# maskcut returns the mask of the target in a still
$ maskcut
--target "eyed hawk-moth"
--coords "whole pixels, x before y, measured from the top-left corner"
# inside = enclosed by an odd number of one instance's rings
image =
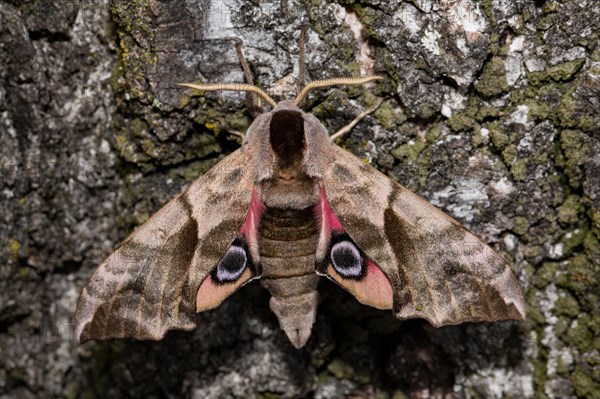
[[[319,301],[317,284],[321,276],[329,278],[351,293],[361,303],[381,309],[391,309],[398,319],[422,318],[437,326],[473,321],[522,320],[525,314],[523,296],[518,283],[507,263],[489,247],[453,219],[412,192],[334,143],[318,119],[298,107],[310,89],[336,84],[361,84],[373,78],[337,79],[313,82],[293,101],[275,102],[257,87],[248,85],[187,85],[202,90],[248,90],[259,94],[274,106],[272,110],[257,117],[249,128],[240,148],[224,159],[167,204],[133,233],[99,266],[82,291],[75,315],[76,335],[80,341],[126,337],[157,340],[173,329],[189,330],[197,327],[196,313],[215,308],[242,285],[258,277],[271,294],[270,306],[291,343],[298,348],[304,346],[310,336]]]

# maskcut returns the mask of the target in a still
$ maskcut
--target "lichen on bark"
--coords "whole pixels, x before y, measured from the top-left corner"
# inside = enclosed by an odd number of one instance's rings
[[[600,6],[595,0],[541,1],[328,1],[290,0],[286,2],[158,0],[66,2],[64,8],[46,0],[0,2],[0,103],[2,225],[0,232],[0,396],[13,397],[323,397],[450,397],[599,398],[600,337]],[[333,133],[380,97],[387,98],[379,110],[361,122],[340,144],[458,219],[510,260],[527,296],[528,318],[525,323],[472,324],[434,329],[421,320],[397,321],[388,313],[365,307],[327,281],[320,289],[324,297],[310,342],[301,352],[291,348],[268,309],[268,296],[255,284],[243,288],[216,310],[199,316],[200,329],[191,333],[171,332],[162,343],[116,342],[79,345],[72,340],[71,320],[79,290],[95,266],[131,231],[186,185],[240,145],[227,129],[245,130],[252,119],[241,94],[200,94],[177,87],[179,82],[242,82],[244,78],[232,40],[241,40],[256,83],[280,99],[292,96],[299,30],[307,24],[307,79],[375,73],[386,79],[367,88],[334,89],[311,93],[308,107]]]

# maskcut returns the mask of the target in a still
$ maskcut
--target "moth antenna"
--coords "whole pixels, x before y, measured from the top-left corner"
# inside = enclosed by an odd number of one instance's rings
[[[181,86],[203,91],[218,91],[222,90],[227,91],[242,91],[255,93],[262,97],[269,104],[274,107],[276,106],[276,102],[264,91],[258,87],[253,85],[247,84],[225,84],[221,83],[209,84],[211,83],[203,84],[180,83],[177,85]]]
[[[308,26],[304,24],[301,29],[299,41],[299,51],[298,68],[297,91],[297,95],[301,92],[304,87],[305,61],[305,38]]]
[[[330,136],[331,140],[333,141],[347,133],[361,120],[365,117],[373,112],[378,109],[384,98],[379,98],[375,104],[360,114],[352,121],[337,131],[337,132]]]
[[[247,84],[254,86],[253,77],[248,63],[242,50],[242,42],[238,39],[234,39],[235,43],[235,48],[241,63],[244,74],[245,79]],[[253,116],[262,113],[263,109],[262,105],[259,98],[255,98],[251,93],[248,93],[246,100],[248,109]]]
[[[336,78],[321,80],[314,81],[305,86],[295,100],[295,105],[298,106],[308,94],[311,90],[333,86],[342,85],[360,85],[376,80],[382,80],[384,77],[376,76],[369,76],[367,77],[358,77]]]

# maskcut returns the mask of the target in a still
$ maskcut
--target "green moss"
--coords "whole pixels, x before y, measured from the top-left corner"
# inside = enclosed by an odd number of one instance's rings
[[[526,245],[523,251],[525,259],[531,262],[535,262],[536,258],[540,255],[541,251],[541,247],[538,245]]]
[[[558,219],[560,223],[566,224],[577,223],[579,219],[579,216],[583,209],[581,202],[581,198],[574,194],[570,194],[566,199],[562,205],[558,207]]]
[[[334,376],[339,379],[351,379],[355,376],[355,372],[352,366],[344,361],[336,358],[327,366],[327,370]]]
[[[169,169],[168,177],[175,181],[180,180],[183,182],[188,182],[192,181],[205,173],[218,162],[218,159],[210,159],[208,160],[199,160],[183,166]]]
[[[517,235],[522,236],[526,235],[527,232],[529,228],[529,222],[527,218],[519,216],[514,217],[514,224],[512,229]]]
[[[513,177],[516,181],[522,181],[525,179],[526,175],[526,169],[528,161],[528,159],[527,158],[523,158],[518,160],[512,164],[511,169],[511,173]]]
[[[596,46],[595,46],[590,56],[590,60],[596,62],[600,61],[600,49]],[[587,36],[591,38],[595,37],[596,39],[600,36],[600,32],[596,32],[589,36]],[[589,69],[595,73],[599,73],[600,68],[596,67],[591,67],[593,68]]]
[[[409,396],[401,391],[395,391],[392,395],[391,399],[409,399]]]
[[[415,109],[410,109],[407,111],[413,111],[412,114],[420,118],[425,119],[430,119],[434,118],[438,116],[439,110],[436,105],[428,103],[422,103],[417,105]]]
[[[199,158],[204,158],[220,154],[222,150],[220,145],[216,141],[214,136],[206,134],[198,134],[191,139],[185,147],[185,150],[176,152],[172,154],[173,151],[169,151],[169,155],[164,157],[160,164],[164,165],[176,165],[188,161],[195,160]],[[210,159],[206,162],[200,161],[199,164],[203,171],[207,167],[213,165],[214,159]]]
[[[583,295],[592,287],[598,285],[597,275],[598,271],[596,266],[584,255],[579,255],[570,259],[566,272],[557,276],[556,283],[560,286],[569,289],[579,296]]]
[[[535,286],[539,288],[543,288],[553,280],[557,272],[559,264],[552,262],[548,262],[543,264],[541,268],[536,271],[535,276],[534,282]]]
[[[471,143],[473,147],[479,147],[486,143],[486,138],[482,135],[481,128],[475,130],[471,138]]]
[[[551,105],[544,101],[538,98],[533,99],[528,99],[524,101],[529,110],[528,114],[529,118],[534,120],[541,121],[548,119],[554,116],[555,111]]]
[[[534,324],[541,325],[545,324],[545,318],[538,303],[536,295],[534,290],[529,290],[526,294],[525,298],[526,302],[526,309],[527,319],[528,323],[532,323]]]
[[[542,10],[543,14],[549,14],[557,12],[559,9],[559,4],[557,1],[551,0],[553,1],[548,1],[543,3],[543,5]]]
[[[558,359],[556,359],[556,370],[557,374],[563,377],[567,378],[569,377],[569,373],[571,369],[571,365],[568,363],[563,363],[562,358],[563,357],[558,357]]]
[[[441,134],[441,127],[439,124],[435,124],[430,127],[427,131],[425,137],[427,143],[430,144],[434,143],[440,136]]]
[[[502,151],[502,155],[505,163],[508,165],[512,164],[515,160],[517,156],[517,146],[514,144],[510,144]]]
[[[180,98],[180,100],[177,107],[181,109],[182,109],[188,106],[192,101],[192,97],[188,95],[182,95]]]
[[[506,72],[504,62],[502,58],[495,56],[485,64],[482,75],[475,84],[476,90],[485,97],[494,97],[499,95],[508,91],[509,88],[506,79]]]
[[[571,295],[567,293],[556,301],[553,312],[558,315],[563,315],[571,317],[574,317],[578,315],[580,311],[579,305],[576,299]]]
[[[325,370],[323,371],[321,371],[317,376],[317,382],[321,384],[327,382],[331,377],[331,375]]]
[[[161,153],[162,147],[156,144],[158,143],[154,141],[149,139],[144,139],[146,140],[141,140],[139,141],[142,151],[146,154],[152,159],[158,159],[163,157],[164,155]]]
[[[534,163],[538,165],[546,164],[549,158],[549,154],[545,152],[541,152],[534,155],[533,160]]]
[[[563,130],[560,135],[560,145],[564,155],[564,166],[566,175],[568,176],[570,185],[574,187],[578,187],[580,186],[583,173],[580,167],[582,165],[587,161],[589,152],[589,137],[580,131],[576,130]]]
[[[576,348],[582,353],[594,349],[595,337],[592,330],[590,328],[590,317],[588,314],[584,314],[579,317],[571,324],[566,333],[559,337],[569,346]]]
[[[498,32],[495,30],[493,30],[490,35],[489,46],[488,51],[492,54],[498,54],[501,50],[499,45],[500,41],[500,37]]]
[[[338,109],[350,106],[349,100],[346,93],[341,91],[334,91],[321,103],[317,106],[313,108],[312,113],[318,119],[325,122],[332,115],[336,115]]]
[[[136,0],[125,2],[112,2],[112,15],[117,24],[117,31],[119,38],[118,47],[120,61],[123,67],[123,77],[126,84],[126,89],[130,97],[152,101],[150,92],[145,89],[148,80],[147,76],[148,70],[158,63],[158,55],[152,51],[158,27],[153,9],[157,8],[154,0]]]
[[[228,122],[231,127],[236,130],[243,132],[247,131],[248,127],[251,125],[252,121],[242,110],[238,110],[229,118]]]
[[[541,329],[538,329],[537,334],[537,343],[538,351],[537,356],[532,358],[533,366],[534,366],[533,377],[534,382],[537,387],[544,387],[547,379],[547,370],[548,354],[548,350],[545,346],[541,344],[541,340],[543,335]],[[542,394],[542,395],[539,394],[535,397],[541,399],[546,397]],[[540,389],[538,392],[542,393]]]
[[[505,148],[510,142],[509,136],[502,132],[501,128],[497,121],[486,126],[488,128],[491,140],[495,147],[501,150]]]
[[[377,386],[374,390],[372,398],[375,399],[390,399],[389,392],[381,388],[377,388]]]
[[[154,14],[151,9],[156,8],[156,4],[154,0],[134,0],[122,3],[118,2],[113,3],[113,13],[118,17],[121,28],[129,33],[138,33],[150,36],[141,36],[149,39],[154,39],[157,29],[153,24],[154,22]]]
[[[577,120],[574,115],[576,106],[573,96],[576,87],[575,85],[571,88],[562,96],[561,101],[557,110],[557,116],[558,114],[560,124],[564,127],[575,127],[577,124]]]
[[[377,37],[379,36],[377,31],[374,27],[374,23],[378,20],[379,16],[375,13],[377,12],[372,8],[367,6],[363,6],[360,2],[351,1],[353,9],[357,14],[362,26],[366,29],[370,36]],[[322,3],[318,2],[315,4],[319,5]]]
[[[549,81],[561,82],[570,80],[580,69],[584,63],[586,59],[580,59],[568,62],[567,62],[550,67],[543,71],[531,72],[527,74],[527,78],[530,85],[537,86]]]
[[[140,137],[138,138],[148,137],[151,128],[147,120],[143,120],[140,118],[134,118],[127,126],[129,130],[134,137]]]
[[[589,216],[593,223],[596,228],[600,228],[600,213],[595,210],[591,208],[589,210]]]
[[[111,76],[109,80],[112,88],[115,93],[119,93],[123,89],[122,84],[123,86],[123,78],[124,70],[123,63],[121,59],[121,54],[120,54],[115,61],[111,72]]]
[[[564,245],[563,252],[564,255],[568,255],[576,248],[580,246],[583,242],[587,234],[587,229],[578,229],[576,230],[565,234],[561,241]]]
[[[481,6],[487,19],[492,25],[492,26],[496,26],[497,22],[495,18],[493,10],[494,10],[494,8],[492,0],[482,0],[481,2]]]
[[[587,252],[591,257],[596,259],[600,258],[600,230],[594,229],[586,232],[585,237],[583,241],[584,246]]]
[[[129,144],[126,136],[122,134],[118,134],[115,138],[115,145],[121,156],[123,156],[126,151]]]
[[[389,103],[383,102],[379,107],[373,114],[378,123],[382,125],[385,129],[392,130],[404,123],[407,119],[406,115],[402,111],[398,111],[393,108]]]
[[[402,159],[407,158],[412,161],[416,160],[418,156],[425,146],[425,141],[418,140],[413,142],[402,145],[398,147],[391,151],[391,153],[394,157],[398,159]]]
[[[596,314],[591,314],[587,322],[587,326],[592,332],[592,336],[595,337],[599,337],[600,335],[600,315]],[[600,340],[594,340],[593,342],[593,346],[595,350],[599,350],[600,352]],[[600,361],[600,354],[599,354],[595,361]]]
[[[480,106],[476,114],[476,120],[481,122],[487,119],[498,119],[501,114],[501,109],[496,107],[488,106]]]
[[[10,253],[11,257],[14,262],[17,262],[20,256],[21,247],[21,243],[18,240],[14,239],[10,239],[7,244],[7,248],[9,253]]]
[[[476,125],[476,121],[472,118],[464,114],[455,114],[446,121],[446,125],[454,132],[473,130],[475,125]]]
[[[543,35],[544,32],[560,23],[560,21],[556,13],[543,13],[540,19],[539,15],[538,17],[539,21],[537,21],[538,37],[541,42],[545,42]]]
[[[600,399],[600,391],[598,388],[598,381],[594,381],[594,380],[588,371],[587,371],[581,366],[576,366],[571,376],[571,380],[573,384],[576,393],[578,397],[590,399]]]
[[[343,48],[337,49],[343,51],[343,56],[342,60],[350,60],[349,62],[339,61],[337,62],[340,67],[347,72],[348,76],[360,76],[361,72],[359,63],[353,58],[354,52],[355,54],[355,49],[351,46],[344,46]],[[349,94],[350,97],[358,97],[364,90],[362,86],[347,86],[343,89]]]

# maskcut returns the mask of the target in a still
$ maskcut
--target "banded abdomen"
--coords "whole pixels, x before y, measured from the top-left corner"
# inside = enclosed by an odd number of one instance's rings
[[[281,327],[294,345],[298,348],[303,346],[310,336],[312,325],[315,319],[318,302],[318,294],[316,290],[319,278],[315,272],[315,254],[318,237],[318,228],[312,206],[301,210],[293,209],[267,208],[262,216],[258,233],[258,241],[262,270],[262,285],[271,292],[270,308],[276,314]]]

